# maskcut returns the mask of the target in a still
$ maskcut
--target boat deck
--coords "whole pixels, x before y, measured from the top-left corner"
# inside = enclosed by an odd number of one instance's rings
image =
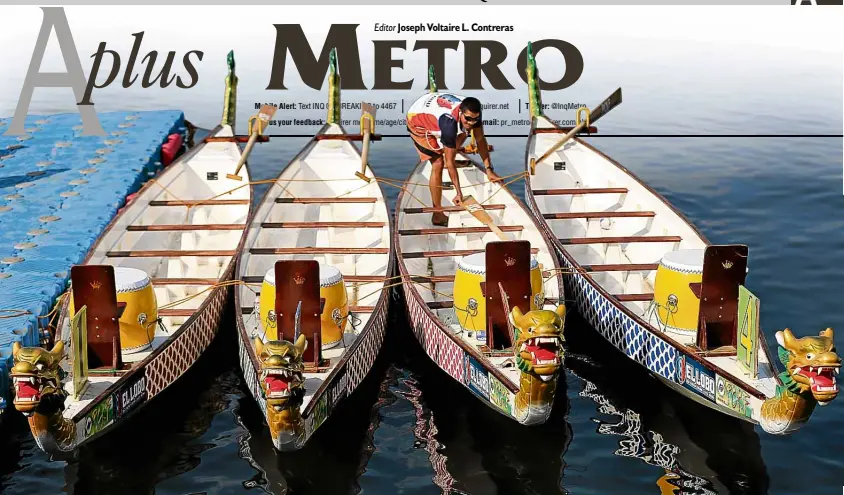
[[[416,169],[409,181],[410,185],[405,193],[397,226],[402,256],[412,284],[440,321],[465,343],[475,347],[482,355],[487,347],[479,345],[472,332],[464,331],[458,321],[453,304],[454,278],[461,258],[470,254],[483,252],[487,243],[501,240],[497,235],[462,207],[455,207],[453,201],[455,193],[454,187],[444,189],[442,202],[443,208],[449,218],[447,227],[438,227],[431,224],[432,203],[428,184],[432,169],[427,161]],[[555,264],[550,247],[526,210],[506,191],[489,183],[485,172],[473,166],[458,167],[459,180],[464,197],[473,196],[509,240],[527,240],[531,243],[532,255],[539,263],[543,272],[545,299],[544,309],[555,310],[560,298],[557,275],[553,272]],[[511,356],[486,358],[491,365],[500,369],[511,382],[518,387],[519,373]],[[451,183],[448,174],[444,171],[444,187]]]
[[[653,332],[662,332],[676,342],[685,346],[687,351],[731,374],[751,387],[769,396],[774,394],[777,381],[766,351],[759,352],[759,375],[757,379],[747,377],[737,364],[734,347],[732,356],[701,354],[695,346],[696,334],[672,331],[657,319],[654,286],[658,267],[666,253],[679,250],[706,248],[709,244],[675,209],[660,199],[656,193],[640,182],[620,165],[579,141],[572,139],[536,166],[534,175],[530,178],[531,190],[537,209],[564,249],[582,269],[582,273],[609,294],[619,306],[623,306],[649,324]],[[528,148],[529,156],[540,157],[563,135],[557,132],[540,132],[533,135]],[[556,128],[545,116],[536,119],[536,128],[547,130]]]
[[[322,135],[310,143],[285,169],[269,191],[252,221],[241,260],[239,278],[248,284],[238,288],[242,322],[249,340],[250,351],[254,354],[254,337],[260,337],[266,342],[264,326],[259,320],[259,297],[265,275],[279,260],[312,260],[337,268],[343,276],[349,307],[349,315],[341,344],[330,349],[322,349],[322,357],[329,361],[316,372],[305,373],[305,393],[302,410],[306,410],[314,395],[369,323],[384,288],[394,282],[388,279],[390,271],[390,227],[388,209],[378,182],[374,180],[367,183],[353,175],[360,167],[361,157],[355,146],[346,139],[328,138],[323,136],[345,134],[340,126],[327,124]],[[367,176],[374,177],[371,169],[367,168]]]

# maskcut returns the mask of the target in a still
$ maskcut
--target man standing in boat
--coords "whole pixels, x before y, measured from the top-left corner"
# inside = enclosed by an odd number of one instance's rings
[[[490,180],[499,182],[503,179],[494,172],[490,159],[488,146],[483,130],[480,101],[473,97],[465,97],[453,94],[436,92],[423,95],[410,106],[407,113],[407,127],[421,160],[431,160],[432,170],[429,185],[434,208],[441,208],[442,190],[442,172],[445,165],[456,191],[455,203],[459,205],[463,199],[455,162],[456,155],[470,134],[474,139]],[[432,215],[432,224],[446,227],[449,218],[440,210]]]

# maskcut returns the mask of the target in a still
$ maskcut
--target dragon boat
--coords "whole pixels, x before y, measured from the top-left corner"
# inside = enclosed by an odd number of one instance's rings
[[[842,363],[835,349],[832,328],[821,330],[818,335],[798,338],[787,328],[776,332],[777,354],[771,357],[759,321],[759,301],[746,287],[748,248],[744,245],[712,245],[682,213],[630,171],[576,135],[621,103],[620,88],[593,110],[583,107],[577,111],[577,127],[565,130],[544,114],[535,60],[529,43],[527,70],[532,123],[525,153],[525,196],[531,211],[551,240],[565,270],[565,287],[579,313],[610,343],[672,389],[709,408],[755,424],[770,434],[789,434],[806,423],[817,405],[826,405],[838,395],[836,377]],[[777,359],[785,369],[778,370]]]
[[[14,407],[27,417],[32,434],[40,448],[54,457],[72,456],[78,447],[107,434],[142,409],[186,372],[214,339],[231,288],[229,284],[251,210],[251,189],[227,178],[227,173],[244,166],[247,154],[239,145],[247,137],[235,135],[236,85],[234,54],[229,52],[223,116],[220,124],[203,140],[171,164],[161,175],[143,185],[136,197],[117,214],[91,248],[82,264],[71,267],[71,287],[64,297],[52,348],[13,346],[14,365],[10,374],[14,385]],[[250,140],[256,142],[267,116],[262,114]],[[242,177],[248,179],[248,168],[243,168]]]
[[[457,152],[457,171],[464,198],[461,207],[454,204],[455,191],[450,182],[443,182],[443,208],[432,208],[429,184],[433,168],[429,160],[419,162],[405,181],[397,201],[394,240],[410,323],[415,336],[427,354],[438,366],[492,409],[525,425],[544,423],[550,414],[563,363],[565,310],[562,279],[552,245],[525,207],[504,184],[489,181],[481,165],[468,156],[477,149],[471,144]],[[442,227],[431,226],[431,214],[437,211],[448,212],[448,226]],[[432,68],[429,73],[429,88],[432,93],[437,91]]]
[[[241,314],[237,319],[240,365],[247,386],[265,416],[275,448],[281,452],[301,449],[344,399],[355,391],[373,366],[384,339],[394,261],[389,210],[379,183],[367,162],[369,142],[381,139],[374,132],[374,107],[364,103],[361,134],[348,134],[340,124],[340,80],[334,48],[330,54],[328,115],[327,122],[281,172],[264,196],[249,225],[236,276],[245,283],[235,293],[235,303]],[[363,151],[359,151],[352,141],[363,141]]]

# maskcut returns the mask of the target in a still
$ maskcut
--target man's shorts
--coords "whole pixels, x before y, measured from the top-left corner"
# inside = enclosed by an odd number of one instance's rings
[[[420,152],[429,157],[433,160],[443,155],[440,152],[434,151],[423,146],[418,143],[412,136],[415,136],[408,126],[407,128],[408,132],[411,134],[411,139],[415,146]],[[423,138],[433,147],[437,145],[436,138],[432,136],[427,136],[427,138]]]

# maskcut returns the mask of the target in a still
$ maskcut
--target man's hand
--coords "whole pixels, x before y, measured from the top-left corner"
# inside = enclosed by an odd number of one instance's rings
[[[463,201],[463,197],[462,192],[458,190],[455,196],[453,201],[456,206],[462,206]]]
[[[501,183],[503,182],[503,178],[499,176],[491,169],[487,169],[487,177],[493,182],[497,183]]]

